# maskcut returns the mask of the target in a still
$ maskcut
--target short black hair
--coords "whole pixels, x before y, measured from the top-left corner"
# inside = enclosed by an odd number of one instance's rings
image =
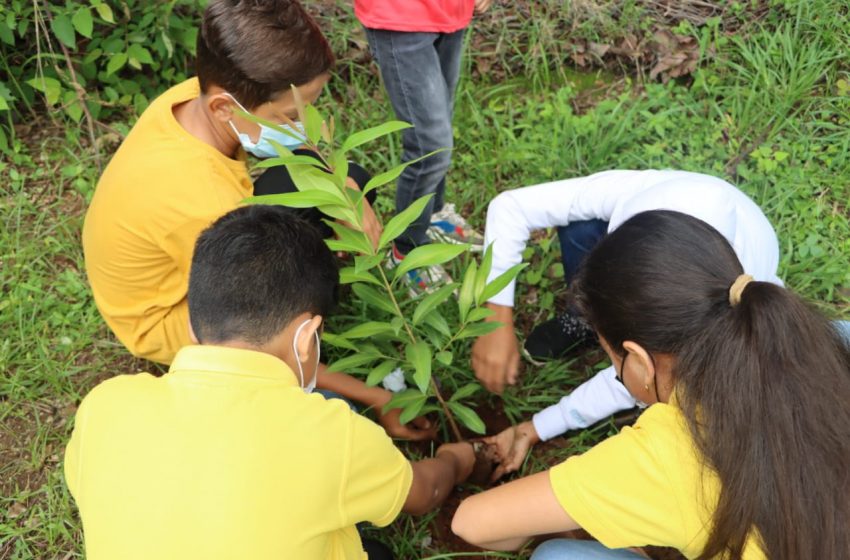
[[[290,85],[301,86],[329,71],[334,66],[334,57],[331,47],[314,20],[296,0],[211,0],[205,11],[197,41],[196,69],[202,93],[206,93],[211,85],[217,85],[230,93],[246,108],[251,109],[272,100],[279,94],[290,89]]]
[[[328,316],[337,302],[339,274],[335,258],[315,226],[299,217],[292,211],[280,206],[253,205],[238,208],[224,215],[203,232],[196,242],[189,279],[188,300],[190,320],[196,337],[203,343],[219,343],[238,340],[261,346],[278,334],[299,314],[306,312]]]

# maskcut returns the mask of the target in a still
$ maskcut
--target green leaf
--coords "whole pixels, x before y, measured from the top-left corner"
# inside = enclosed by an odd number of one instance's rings
[[[287,155],[287,156],[264,159],[256,163],[255,167],[260,168],[267,168],[282,165],[292,165],[296,164],[301,165],[310,165],[317,168],[317,169],[324,170],[324,164],[319,160],[313,157],[306,155]]]
[[[477,383],[470,383],[458,389],[451,397],[449,401],[459,401],[463,399],[467,398],[479,391],[482,387]]]
[[[349,350],[356,352],[360,350],[358,347],[346,339],[332,333],[325,331],[322,335],[321,339],[322,343],[326,343],[332,346]]]
[[[304,124],[305,132],[309,141],[313,144],[317,144],[321,137],[322,124],[323,120],[318,110],[312,105],[309,104],[305,106],[305,120]]]
[[[9,106],[7,101],[5,97],[0,96],[0,111],[7,111],[9,110]]]
[[[15,42],[14,32],[13,27],[9,27],[6,23],[0,21],[0,41],[1,41],[11,46],[14,46]]]
[[[339,184],[346,184],[349,170],[349,163],[344,152],[335,151],[331,157],[331,163],[333,167],[333,173]],[[357,195],[359,196],[363,193],[357,192]]]
[[[470,323],[480,321],[489,317],[494,316],[496,312],[486,307],[479,307],[472,310],[467,317],[467,319]]]
[[[523,270],[527,265],[527,263],[520,263],[513,266],[486,285],[480,296],[479,301],[484,302],[495,296],[505,288],[510,282],[514,280],[521,270]]]
[[[61,85],[59,81],[54,78],[46,77],[36,77],[26,81],[26,83],[38,91],[44,94],[46,102],[50,105],[55,104],[59,100],[61,92]]]
[[[462,322],[466,322],[469,310],[473,302],[476,279],[476,274],[478,269],[476,261],[473,260],[469,265],[465,273],[463,282],[460,291],[458,299],[458,306],[460,318]]]
[[[424,320],[424,324],[428,325],[444,336],[447,337],[451,337],[451,330],[446,320],[438,311],[435,310],[428,314],[427,314]]]
[[[75,121],[79,122],[83,114],[83,109],[74,91],[68,90],[63,96],[64,112]]]
[[[384,227],[384,229],[379,239],[379,247],[383,248],[400,235],[419,217],[427,204],[433,197],[433,193],[419,198],[402,211],[392,218]]]
[[[72,24],[77,33],[87,38],[91,38],[93,29],[93,20],[90,8],[82,6],[77,9],[72,18]]]
[[[340,149],[343,152],[347,152],[361,145],[381,137],[403,129],[409,128],[413,125],[400,121],[390,121],[381,125],[361,131],[355,132],[344,141]]]
[[[114,23],[114,18],[113,13],[111,7],[104,2],[101,2],[94,6],[99,16],[104,20],[109,23]]]
[[[341,337],[348,339],[354,339],[367,338],[383,334],[396,334],[395,329],[389,323],[383,322],[370,321],[358,325],[340,334]]]
[[[357,272],[354,267],[346,267],[339,270],[341,284],[350,284],[356,282],[366,282],[380,286],[384,285],[370,273],[365,271]]]
[[[482,322],[468,325],[465,327],[456,335],[456,339],[459,340],[464,338],[477,337],[491,333],[503,325],[503,323],[496,321],[490,321],[488,322]]]
[[[442,148],[415,159],[407,161],[389,170],[374,176],[368,181],[363,190],[364,194],[376,188],[384,185],[398,178],[407,167],[437,153],[448,150],[446,148]]]
[[[56,16],[52,19],[51,26],[55,36],[66,46],[72,49],[76,49],[75,33],[73,25],[70,18],[67,15],[61,14]]]
[[[383,413],[393,409],[403,409],[415,403],[427,401],[427,396],[421,392],[414,389],[408,389],[395,394],[392,398],[383,408]]]
[[[413,316],[412,323],[417,326],[430,312],[450,297],[457,284],[451,283],[424,297],[415,310]]]
[[[149,65],[153,63],[152,57],[149,51],[144,47],[136,43],[132,43],[129,47],[127,52],[130,57],[134,58],[143,64],[147,64]]]
[[[354,253],[373,254],[373,247],[367,236],[362,231],[358,231],[347,226],[331,221],[326,220],[325,223],[333,230],[337,237],[337,241],[351,247],[350,249],[343,249]]]
[[[380,357],[374,354],[361,352],[343,358],[328,365],[328,370],[338,372],[344,373],[353,368],[361,366],[373,361]]]
[[[474,410],[460,403],[451,401],[447,403],[450,409],[455,416],[462,424],[475,433],[482,434],[486,433],[486,427],[483,422]]]
[[[442,351],[435,354],[435,359],[442,364],[446,366],[450,366],[453,360],[453,353],[448,351]]]
[[[357,274],[370,270],[381,263],[385,257],[381,253],[376,255],[357,255],[354,257],[355,263],[355,271]]]
[[[474,295],[474,299],[477,305],[482,304],[481,295],[483,294],[492,265],[493,253],[492,242],[486,249],[482,258],[481,264],[476,275]]]
[[[468,250],[468,245],[464,244],[456,245],[438,243],[434,243],[415,248],[409,253],[405,257],[396,267],[394,273],[394,279],[397,280],[409,271],[417,268],[430,266],[443,263],[456,257],[460,254]]]
[[[399,417],[399,422],[402,424],[406,424],[414,419],[419,416],[426,402],[426,399],[413,403],[404,408],[402,412]]]
[[[128,60],[128,56],[126,52],[121,52],[115,54],[111,56],[107,64],[106,70],[107,76],[111,75],[118,71],[126,64]]]
[[[311,208],[323,205],[337,205],[341,204],[338,197],[325,191],[312,190],[310,191],[303,191],[268,195],[254,196],[244,199],[242,203],[253,204],[280,205],[295,208]]]
[[[359,298],[361,300],[365,303],[374,307],[388,312],[395,315],[397,311],[385,293],[383,295],[373,288],[365,284],[357,283],[352,285],[352,289]]]
[[[430,347],[424,340],[406,345],[405,354],[407,359],[414,368],[413,378],[417,386],[422,393],[426,393],[431,379],[431,360],[432,352]]]
[[[366,383],[369,386],[374,386],[383,381],[384,378],[396,368],[397,362],[390,360],[386,360],[371,370],[367,376]]]

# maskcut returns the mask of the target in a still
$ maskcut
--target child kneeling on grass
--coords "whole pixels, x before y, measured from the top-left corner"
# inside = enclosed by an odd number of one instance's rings
[[[776,283],[755,280],[745,272],[732,246],[716,229],[693,217],[673,211],[651,211],[635,215],[599,242],[583,263],[577,278],[577,302],[617,370],[617,378],[637,400],[649,404],[634,426],[546,471],[507,484],[464,500],[453,519],[453,530],[468,541],[490,549],[515,550],[532,537],[583,528],[600,542],[554,539],[539,546],[532,559],[645,558],[626,548],[653,545],[678,548],[686,557],[789,560],[850,558],[850,406],[850,353],[836,328],[796,296]]]
[[[475,457],[468,443],[442,445],[434,457],[410,464],[380,427],[352,411],[344,401],[310,393],[315,385],[322,323],[335,303],[338,286],[337,264],[316,228],[278,206],[249,206],[229,212],[201,234],[195,247],[190,276],[188,299],[191,327],[197,344],[184,347],[177,354],[168,373],[159,379],[147,373],[119,376],[101,383],[81,403],[65,458],[65,480],[80,509],[88,559],[346,559],[387,558],[387,548],[361,541],[356,525],[365,521],[385,527],[402,511],[421,515],[441,504],[454,486],[468,477]]]

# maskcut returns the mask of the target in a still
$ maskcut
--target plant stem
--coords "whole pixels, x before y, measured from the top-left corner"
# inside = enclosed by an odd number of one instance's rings
[[[458,426],[451,411],[441,393],[432,375],[430,379],[430,385],[450,425],[450,427],[455,437],[456,441],[460,442],[464,441]],[[380,264],[378,267],[385,288],[390,297],[392,303],[396,310],[397,316],[401,317],[406,331],[411,342],[416,343],[417,339],[406,319],[394,294],[390,283],[382,266]]]

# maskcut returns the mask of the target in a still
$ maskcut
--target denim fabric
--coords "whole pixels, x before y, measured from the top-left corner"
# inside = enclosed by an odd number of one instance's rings
[[[586,256],[607,232],[608,222],[603,220],[594,219],[583,221],[575,221],[566,226],[557,227],[561,248],[565,282],[570,285],[576,274],[581,263]]]
[[[837,320],[833,322],[833,323],[838,331],[842,336],[849,347],[850,345],[850,321],[842,320]]]
[[[629,560],[644,559],[644,557],[627,549],[610,549],[596,541],[586,541],[570,539],[554,539],[545,542],[538,547],[531,556],[531,560]]]
[[[445,177],[451,162],[451,149],[453,145],[452,119],[455,90],[459,76],[464,30],[447,34],[391,31],[366,28],[366,32],[372,54],[378,64],[385,87],[398,119],[410,123],[413,127],[402,132],[403,161],[410,161],[442,148],[448,149],[407,167],[397,181],[396,209],[399,213],[420,197],[434,193],[433,197],[417,220],[396,240],[396,244],[403,253],[428,242],[426,233],[432,214],[442,209],[445,189]]]

